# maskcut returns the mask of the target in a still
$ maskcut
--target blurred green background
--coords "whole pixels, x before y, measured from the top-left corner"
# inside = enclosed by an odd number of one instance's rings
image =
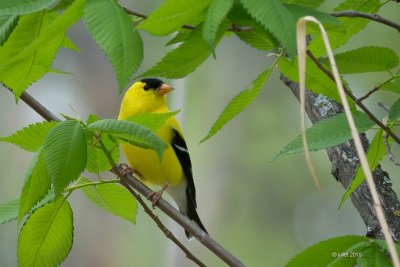
[[[319,192],[314,185],[307,169],[303,155],[290,156],[271,163],[269,161],[288,141],[299,133],[299,106],[297,100],[279,79],[279,73],[275,70],[261,94],[251,106],[209,141],[198,145],[216,118],[231,98],[245,87],[274,60],[264,52],[249,47],[232,35],[224,39],[217,49],[217,60],[211,58],[187,78],[177,81],[163,80],[177,89],[169,95],[172,109],[182,109],[179,115],[191,154],[198,199],[198,211],[211,236],[249,266],[283,266],[295,253],[320,240],[340,235],[353,234],[365,235],[365,227],[357,212],[348,201],[338,213],[337,208],[344,190],[330,173],[330,164],[324,151],[312,154],[323,189]],[[132,225],[101,210],[93,204],[80,192],[75,192],[70,198],[74,212],[75,229],[74,246],[63,266],[193,266],[140,209],[136,225]],[[80,22],[68,34],[81,50],[80,54],[65,50],[61,51],[55,63],[55,67],[72,72],[73,75],[49,75],[31,86],[28,91],[55,114],[63,113],[85,119],[90,112],[105,118],[116,118],[121,97],[110,65]],[[6,143],[0,143],[0,168],[2,177],[0,187],[0,202],[17,198],[21,189],[25,170],[32,155]],[[28,124],[43,120],[22,102],[16,104],[12,95],[4,87],[0,92],[0,136],[8,135]],[[365,30],[353,38],[350,43],[338,51],[342,51],[366,45],[390,46],[400,54],[398,31],[372,22]],[[16,222],[0,225],[0,266],[17,266],[16,259],[17,233]],[[192,251],[209,266],[225,266],[222,262],[195,240],[188,242],[184,236],[182,229],[156,209],[155,211]],[[145,70],[159,60],[168,49],[163,45],[168,39],[155,38],[143,33],[145,45],[145,57],[141,70]],[[374,74],[345,76],[359,97],[389,76],[384,72]],[[395,101],[395,94],[379,92],[366,102],[380,118],[386,115],[377,105],[379,99],[390,105]],[[121,4],[146,14],[154,9],[161,1],[126,1]],[[392,2],[382,8],[380,15],[398,22],[398,3]],[[382,165],[390,174],[396,190],[399,188],[397,169],[386,159]],[[337,1],[329,1],[319,9],[328,11],[337,5]]]

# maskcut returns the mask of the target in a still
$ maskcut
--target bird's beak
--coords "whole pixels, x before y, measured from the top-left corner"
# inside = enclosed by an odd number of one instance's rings
[[[157,94],[161,96],[162,96],[173,90],[174,89],[170,86],[166,84],[162,84],[157,90]]]

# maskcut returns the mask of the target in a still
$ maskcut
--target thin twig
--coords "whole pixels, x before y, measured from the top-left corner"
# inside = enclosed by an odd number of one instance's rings
[[[400,77],[400,75],[394,75],[385,81],[377,85],[372,89],[365,95],[359,98],[358,101],[362,101],[369,97],[370,95],[377,91],[383,86]]]
[[[187,217],[183,215],[175,208],[163,199],[161,199],[157,202],[156,206],[167,215],[195,237],[206,247],[223,261],[230,266],[239,267],[244,267],[245,265],[238,259],[203,231],[195,224],[190,221]],[[144,196],[146,196],[154,192],[143,184],[135,177],[129,174],[122,178],[124,182]],[[47,120],[53,120],[59,121],[59,119],[42,105],[42,104],[37,101],[24,101],[25,103]],[[34,99],[26,91],[21,95],[21,99]],[[114,174],[118,175],[115,170],[111,170]],[[44,114],[39,113],[37,110],[41,110]]]
[[[148,207],[147,205],[136,191],[131,188],[124,178],[125,175],[122,174],[116,163],[109,152],[104,144],[100,138],[99,142],[100,146],[107,158],[112,167],[114,173],[117,173],[119,178],[121,179],[119,182],[130,191],[130,192],[136,199],[143,208],[144,210],[157,225],[165,235],[168,238],[173,242],[185,253],[186,257],[196,263],[199,266],[203,267],[207,266],[203,263],[188,250],[174,235],[161,221]]]
[[[375,92],[379,90],[380,88],[377,86],[374,87],[374,88],[369,91],[363,96],[359,98],[358,99],[359,102],[361,102],[366,99]]]
[[[363,12],[351,10],[345,10],[347,11],[343,11],[331,13],[332,16],[339,17],[359,17],[364,18],[375,21],[393,28],[398,30],[399,32],[400,30],[400,24],[398,24],[392,21],[382,17],[380,15],[376,14],[365,13]]]
[[[377,117],[373,115],[369,109],[357,98],[353,95],[351,91],[343,84],[343,88],[345,92],[356,104],[358,106],[368,115],[371,120],[372,120],[381,128],[393,138],[396,142],[396,143],[400,144],[400,138],[388,127],[380,121]],[[320,70],[321,70],[333,81],[335,81],[333,74],[324,66],[319,62],[317,58],[313,55],[311,51],[307,50],[307,54],[310,58],[317,66]]]
[[[384,137],[384,142],[389,159],[396,165],[400,166],[400,161],[398,161],[394,155],[391,150],[391,148],[389,144],[388,139],[389,138],[388,134],[386,134],[382,137]]]

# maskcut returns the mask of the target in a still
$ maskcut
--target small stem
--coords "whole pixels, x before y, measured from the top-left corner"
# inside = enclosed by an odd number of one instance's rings
[[[64,190],[70,192],[71,192],[77,189],[89,186],[94,186],[104,184],[115,183],[119,183],[120,181],[120,179],[114,179],[112,180],[104,180],[97,182],[93,182],[89,183],[79,184],[72,186],[69,187]]]

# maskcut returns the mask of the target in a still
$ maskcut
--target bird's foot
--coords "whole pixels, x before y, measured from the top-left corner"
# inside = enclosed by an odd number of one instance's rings
[[[151,192],[147,197],[152,203],[152,206],[154,210],[155,208],[157,203],[161,198],[164,191],[168,188],[168,184],[165,184],[159,191],[155,192]]]
[[[123,169],[119,171],[122,176],[126,176],[128,174],[136,174],[134,173],[141,175],[138,172],[127,164],[123,163],[122,163],[118,165],[119,169]]]

